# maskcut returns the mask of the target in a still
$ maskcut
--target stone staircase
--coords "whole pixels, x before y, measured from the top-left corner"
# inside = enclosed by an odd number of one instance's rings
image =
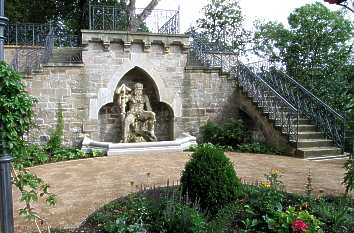
[[[298,120],[296,119],[292,119],[298,121],[297,130],[297,140],[289,139],[290,145],[296,149],[295,156],[306,159],[311,160],[318,160],[339,159],[346,158],[341,149],[335,146],[332,140],[326,138],[325,134],[318,129],[306,116],[300,115]],[[242,89],[244,94],[251,98],[253,103],[262,111],[264,116],[273,121],[274,128],[278,130],[286,137],[290,136],[283,128],[288,126],[284,125],[279,124],[280,119],[272,117],[275,110],[278,111],[278,115],[282,115],[286,116],[289,114],[288,107],[285,106],[272,109],[269,109],[269,107],[265,107],[265,103],[269,104],[275,101],[275,95],[270,91],[265,91],[265,97],[262,101],[254,99],[256,97],[251,95],[247,89],[239,82],[238,85]]]
[[[188,59],[189,66],[202,65],[208,68],[219,68],[222,73],[228,73],[230,77],[235,79],[243,94],[255,105],[262,116],[268,119],[276,130],[287,139],[288,144],[295,150],[295,156],[311,160],[339,159],[346,157],[343,155],[345,143],[345,120],[344,116],[338,113],[315,96],[295,80],[282,71],[281,67],[277,69],[276,65],[269,62],[259,62],[251,63],[246,65],[238,60],[238,55],[231,52],[225,52],[226,48],[221,50],[217,46],[215,49],[204,45],[205,38],[195,32],[192,36],[191,48]]]
[[[317,128],[314,124],[312,124],[310,120],[306,118],[300,118],[298,128],[298,139],[297,143],[293,142],[295,147],[297,148],[296,153],[297,156],[311,160],[332,159],[337,158],[341,158],[346,157],[342,153],[340,148],[335,147],[333,141],[326,138],[324,134],[319,130]]]

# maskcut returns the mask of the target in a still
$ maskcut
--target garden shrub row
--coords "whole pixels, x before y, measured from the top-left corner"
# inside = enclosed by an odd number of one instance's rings
[[[270,173],[265,175],[266,180],[258,185],[242,184],[237,176],[230,161],[219,148],[210,144],[202,144],[196,148],[182,174],[181,186],[158,188],[142,191],[114,201],[108,204],[90,216],[82,226],[75,231],[117,233],[159,232],[172,233],[178,232],[197,233],[201,232],[210,233],[256,232],[275,233],[293,233],[297,232],[314,233],[347,233],[354,232],[354,200],[346,196],[338,196],[316,197],[309,194],[304,196],[285,192],[283,184],[279,179],[280,175],[278,170],[272,169]]]
[[[234,151],[251,153],[272,154],[282,154],[281,150],[274,148],[264,143],[255,141],[252,140],[251,135],[244,123],[241,119],[236,120],[232,119],[222,124],[218,124],[214,122],[208,121],[205,125],[200,128],[200,143],[210,143],[219,146],[224,149],[228,151]]]

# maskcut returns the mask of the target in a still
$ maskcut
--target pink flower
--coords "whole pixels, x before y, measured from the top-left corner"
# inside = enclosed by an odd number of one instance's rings
[[[298,220],[296,220],[292,223],[292,227],[291,225],[293,231],[296,232],[304,232],[308,229],[308,225],[302,220],[296,219]]]

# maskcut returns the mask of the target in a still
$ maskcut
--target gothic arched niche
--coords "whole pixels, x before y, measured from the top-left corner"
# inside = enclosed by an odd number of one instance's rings
[[[164,141],[173,140],[174,118],[174,114],[172,109],[169,105],[159,101],[159,93],[156,85],[153,79],[142,69],[138,67],[135,67],[125,74],[119,82],[116,88],[124,84],[132,89],[135,83],[142,83],[144,87],[143,92],[149,98],[152,110],[156,114],[155,133],[158,141]],[[115,94],[113,102],[105,105],[99,110],[99,133],[101,142],[102,141],[119,143],[122,139],[122,127],[123,117],[121,114],[118,102],[118,96]]]

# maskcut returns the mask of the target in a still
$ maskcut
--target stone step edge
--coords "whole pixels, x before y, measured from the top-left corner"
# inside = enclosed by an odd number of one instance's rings
[[[321,161],[334,160],[345,159],[349,158],[349,155],[343,154],[339,155],[331,155],[327,156],[323,155],[325,156],[309,157],[303,159],[305,159],[311,161]]]

